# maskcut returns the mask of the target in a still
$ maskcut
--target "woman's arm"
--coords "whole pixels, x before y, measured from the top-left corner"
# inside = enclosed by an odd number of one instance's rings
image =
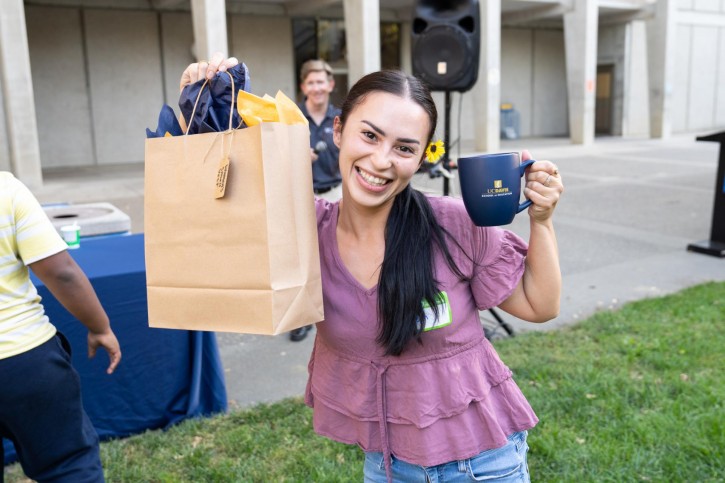
[[[514,291],[500,306],[501,309],[519,318],[533,322],[544,322],[557,316],[559,312],[562,285],[558,249],[552,218],[554,210],[564,189],[557,167],[549,161],[538,161],[529,168],[525,190],[525,194],[533,203],[529,209],[530,223],[530,233],[529,246],[523,277]],[[525,150],[522,154],[523,160],[531,159],[529,153]]]

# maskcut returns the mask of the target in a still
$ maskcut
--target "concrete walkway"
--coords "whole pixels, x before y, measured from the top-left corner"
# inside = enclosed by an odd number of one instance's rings
[[[573,146],[563,139],[531,139],[504,142],[501,151],[528,149],[537,159],[548,159],[558,164],[566,189],[555,215],[564,285],[561,314],[554,321],[539,325],[523,322],[502,313],[518,333],[528,330],[551,330],[574,324],[598,310],[614,309],[629,301],[671,293],[710,280],[725,281],[725,260],[686,251],[687,243],[708,239],[710,234],[719,144],[695,141],[695,134],[665,140],[600,138],[590,147]],[[218,338],[226,373],[230,407],[241,407],[303,394],[307,375],[307,364],[314,334],[298,344],[283,336],[274,337],[219,333]],[[44,187],[35,193],[42,202],[110,202],[131,217],[133,232],[143,232],[143,165],[46,170]],[[442,178],[429,179],[427,175],[416,175],[413,185],[425,191],[442,193]],[[528,216],[522,212],[509,228],[524,237],[528,238]],[[451,195],[459,194],[458,180],[451,181]]]

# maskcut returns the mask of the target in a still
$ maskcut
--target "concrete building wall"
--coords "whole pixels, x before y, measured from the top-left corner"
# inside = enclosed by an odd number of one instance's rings
[[[695,0],[694,3],[693,8],[695,11],[712,12],[719,12],[720,8],[721,0]]]
[[[79,9],[29,6],[25,10],[34,91],[41,163],[44,168],[63,166],[78,166],[95,164],[95,159],[92,123],[82,28],[81,13]]]
[[[164,101],[178,111],[179,76],[184,67],[193,61],[190,50],[193,39],[190,14],[170,12],[159,14],[151,12],[106,10],[83,10],[75,8],[26,6],[26,14],[39,136],[41,159],[44,168],[52,167],[139,162],[143,161],[144,127],[155,128],[159,109]]]
[[[84,21],[86,37],[92,115],[95,128],[96,163],[104,164],[143,162],[145,127],[156,125],[163,95],[162,71],[159,39],[158,16],[155,12],[108,10],[84,10]]]
[[[192,54],[193,34],[192,18],[189,12],[166,12],[161,15],[161,43],[164,96],[164,102],[172,107],[178,115],[179,84],[180,76],[186,66],[195,61]],[[153,129],[157,125],[149,126]]]
[[[266,93],[274,97],[278,89],[294,100],[296,93],[296,76],[294,72],[294,54],[291,19],[288,17],[231,15],[231,28],[229,33],[230,45],[230,53],[246,64],[250,72],[251,90],[255,95],[261,96]]]
[[[705,11],[716,12],[720,11],[725,12],[725,1],[721,0],[679,0],[677,6],[679,10],[686,10]]]
[[[673,88],[672,123],[672,128],[674,132],[681,132],[687,130],[687,111],[689,91],[690,67],[691,35],[692,27],[688,25],[679,25],[676,27],[675,62]]]
[[[501,103],[511,103],[513,108],[519,113],[520,136],[525,137],[533,136],[533,89],[532,82],[534,77],[532,55],[534,31],[529,29],[502,29],[501,36],[502,51],[501,56]]]
[[[626,136],[648,136],[650,131],[649,113],[649,87],[647,67],[647,39],[645,21],[636,21],[628,24],[626,28],[626,54],[623,59],[625,70],[622,88],[622,129],[619,135]]]
[[[714,27],[698,26],[693,28],[691,44],[690,61],[691,74],[689,78],[689,83],[687,119],[687,130],[701,130],[711,128],[715,123],[715,107],[717,63],[718,29]]]
[[[532,81],[533,87],[533,121],[532,136],[565,136],[569,133],[568,122],[568,101],[563,31],[553,30],[535,30],[533,41],[533,51],[534,73]]]
[[[679,1],[676,31],[676,40],[675,75],[673,85],[673,132],[707,131],[725,129],[725,2],[712,0]]]
[[[41,154],[43,167],[143,162],[144,127],[155,127],[160,106],[165,102],[177,110],[178,78],[184,67],[192,61],[193,31],[190,12],[161,12],[127,9],[99,9],[27,5],[26,12]],[[681,0],[678,5],[675,75],[673,82],[673,132],[709,130],[725,126],[725,0]],[[566,136],[569,132],[563,31],[555,29],[502,28],[501,51],[501,102],[511,102],[519,113],[521,136]],[[244,13],[227,14],[230,52],[250,67],[253,93],[274,95],[278,89],[294,98],[296,83],[291,20],[288,16]],[[613,132],[627,136],[648,134],[648,124],[645,33],[642,21],[623,25],[601,27],[599,42],[599,62],[615,64]],[[473,136],[472,121],[475,106],[470,93],[452,95],[452,134],[470,142]],[[0,121],[0,170],[11,167],[4,117]],[[440,129],[442,134],[444,107],[442,92],[435,96],[440,112]]]
[[[521,29],[504,28],[502,32],[501,75],[501,103],[510,102],[519,113],[520,133],[521,137],[563,135],[568,134],[568,108],[563,32],[559,30]]]
[[[501,47],[501,103],[511,103],[519,115],[519,134],[524,137],[568,135],[568,124],[567,95],[563,32],[559,30],[543,30],[535,29],[503,28]],[[460,134],[464,141],[472,141],[474,134],[471,120],[476,107],[470,90],[460,100],[458,92],[452,95],[451,123],[451,135],[456,138],[459,134],[458,121],[460,116],[462,130]],[[439,132],[443,133],[444,111],[444,95],[436,92],[434,96],[439,113]],[[459,104],[462,112],[458,114]]]
[[[716,84],[719,88],[717,92],[717,97],[715,105],[715,123],[716,125],[725,127],[725,28],[720,28],[719,43],[719,51],[718,70]],[[723,0],[723,11],[725,14],[725,0]]]
[[[167,103],[178,113],[179,75],[192,60],[193,34],[190,12],[164,12],[88,9],[36,6],[27,6],[26,11],[40,144],[42,166],[51,167],[142,162],[144,155],[144,128],[155,128],[162,103]],[[267,93],[274,95],[279,88],[293,99],[296,91],[290,18],[285,17],[230,16],[230,52],[250,67],[253,91],[260,95]],[[0,122],[0,169],[10,169],[4,117]]]

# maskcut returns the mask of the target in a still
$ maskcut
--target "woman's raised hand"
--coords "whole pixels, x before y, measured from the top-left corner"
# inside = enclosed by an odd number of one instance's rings
[[[180,82],[180,91],[182,91],[186,85],[192,84],[202,79],[211,79],[219,72],[223,72],[237,65],[240,62],[234,57],[225,58],[222,53],[218,52],[213,54],[210,60],[203,60],[189,65],[182,74]]]
[[[541,222],[545,222],[550,219],[559,200],[560,196],[564,189],[560,173],[556,165],[549,161],[537,161],[527,170],[525,192],[525,196],[533,202],[532,206],[529,209],[529,215],[534,221]],[[524,150],[522,153],[522,160],[525,161],[532,158],[528,151]]]

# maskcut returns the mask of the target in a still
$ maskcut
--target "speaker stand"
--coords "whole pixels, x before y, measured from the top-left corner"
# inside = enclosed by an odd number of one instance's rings
[[[489,311],[489,312],[497,322],[499,326],[503,328],[510,337],[514,337],[514,332],[512,328],[507,324],[495,310],[494,308],[491,308],[487,310]]]
[[[446,150],[442,162],[443,168],[450,173],[450,148],[449,144],[451,100],[451,91],[445,91],[444,124],[444,145]],[[509,336],[513,337],[514,333],[513,329],[507,324],[493,308],[488,310],[488,311],[498,324]],[[448,197],[450,185],[449,184],[449,176],[443,176],[443,195]]]
[[[450,134],[449,136],[450,129],[451,91],[446,90],[445,93],[444,122],[444,143],[445,151],[442,162],[442,165],[445,171],[443,172],[450,172],[450,148],[449,144]],[[443,196],[449,196],[449,176],[443,176]]]

